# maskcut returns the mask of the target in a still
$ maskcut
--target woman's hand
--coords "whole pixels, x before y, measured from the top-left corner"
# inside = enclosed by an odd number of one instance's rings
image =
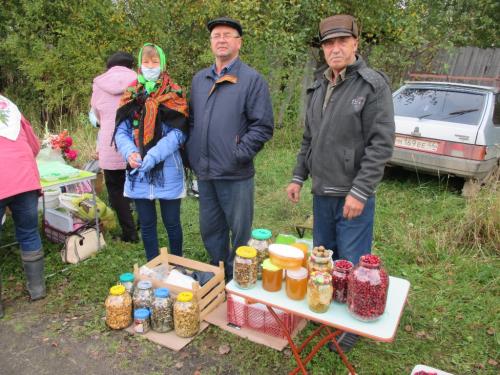
[[[140,167],[142,162],[142,159],[139,153],[138,152],[134,152],[130,154],[127,161],[128,161],[129,165],[134,169]]]

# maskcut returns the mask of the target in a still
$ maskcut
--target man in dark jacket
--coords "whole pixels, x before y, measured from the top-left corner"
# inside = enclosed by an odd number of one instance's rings
[[[212,264],[218,265],[219,261],[223,261],[225,266],[226,279],[232,279],[233,262],[235,249],[247,243],[250,237],[253,216],[254,198],[254,170],[253,159],[273,134],[273,119],[272,106],[268,86],[262,76],[239,59],[243,31],[239,21],[223,17],[208,22],[207,27],[210,32],[211,48],[215,58],[215,64],[198,72],[192,80],[190,99],[190,135],[186,146],[190,164],[198,179],[200,210],[200,231],[205,246],[211,257]]]
[[[394,140],[394,117],[391,91],[385,76],[369,68],[356,52],[358,45],[358,29],[355,19],[348,15],[336,15],[320,21],[320,42],[328,67],[308,91],[308,104],[304,134],[292,180],[287,189],[288,198],[295,203],[299,201],[302,184],[310,174],[312,178],[313,208],[313,241],[315,246],[321,245],[333,250],[335,259],[344,258],[356,264],[362,254],[371,253],[375,204],[375,190],[382,177],[385,163],[391,158]],[[339,338],[341,347],[348,350],[355,343],[356,335],[346,334]]]

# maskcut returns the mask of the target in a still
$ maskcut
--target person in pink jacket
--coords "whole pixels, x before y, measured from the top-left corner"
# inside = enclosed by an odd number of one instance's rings
[[[23,116],[15,104],[0,94],[0,180],[0,220],[4,215],[7,207],[11,210],[14,223],[16,237],[21,249],[21,257],[27,282],[27,288],[32,300],[37,300],[46,297],[46,292],[44,273],[44,257],[38,225],[38,198],[41,191],[40,178],[35,158],[40,149],[40,144],[30,124]],[[1,300],[1,276],[0,278],[0,318],[3,317],[3,306]]]
[[[113,134],[115,127],[115,118],[121,95],[124,91],[137,77],[136,72],[132,70],[135,60],[133,56],[124,52],[118,52],[110,56],[107,62],[107,71],[94,79],[91,106],[100,126],[98,137],[98,149],[99,166],[104,171],[105,182],[111,207],[116,211],[122,231],[121,239],[126,242],[138,242],[137,230],[135,225],[130,207],[130,199],[123,196],[126,170],[126,162],[118,151],[111,144]]]

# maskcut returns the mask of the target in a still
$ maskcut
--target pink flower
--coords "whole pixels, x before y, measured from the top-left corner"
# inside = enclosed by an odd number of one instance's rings
[[[8,102],[4,101],[0,101],[0,110],[4,110],[4,109],[8,108]]]
[[[77,157],[78,155],[78,151],[73,149],[67,149],[65,152],[65,154],[66,158],[70,161],[74,161]]]
[[[63,142],[64,142],[65,147],[69,149],[72,146],[73,142],[71,137],[70,136],[66,136],[68,137],[65,137]]]

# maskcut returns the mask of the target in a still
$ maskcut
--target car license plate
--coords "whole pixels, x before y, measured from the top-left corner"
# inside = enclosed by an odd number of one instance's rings
[[[406,137],[396,136],[395,141],[395,145],[401,147],[430,152],[436,152],[440,143],[436,142]]]

